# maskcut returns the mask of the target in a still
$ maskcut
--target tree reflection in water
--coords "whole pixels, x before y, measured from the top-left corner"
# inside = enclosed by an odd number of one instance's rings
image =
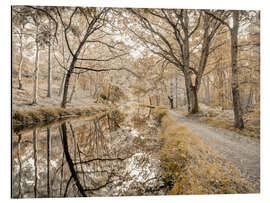
[[[13,135],[13,148],[12,153],[13,157],[12,178],[12,198],[40,197],[51,197],[106,196],[163,194],[162,191],[163,184],[161,178],[158,161],[152,157],[151,153],[144,151],[144,138],[140,138],[138,132],[130,127],[124,126],[120,127],[117,121],[109,115],[103,115],[102,117],[91,119],[84,119],[72,122],[66,122],[43,129],[35,129],[30,133],[17,133]]]

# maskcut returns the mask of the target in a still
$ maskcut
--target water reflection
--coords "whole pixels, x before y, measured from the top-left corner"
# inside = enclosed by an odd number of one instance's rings
[[[157,140],[151,138],[152,143],[147,141],[151,135],[146,136],[141,134],[135,129],[130,126],[119,125],[119,123],[112,115],[106,114],[98,118],[90,119],[85,119],[70,122],[66,122],[45,128],[38,128],[34,129],[30,132],[21,133],[17,132],[13,134],[12,153],[12,198],[45,197],[67,197],[90,196],[108,196],[131,195],[146,195],[163,194],[165,192],[159,167],[159,158],[157,155],[158,145]]]

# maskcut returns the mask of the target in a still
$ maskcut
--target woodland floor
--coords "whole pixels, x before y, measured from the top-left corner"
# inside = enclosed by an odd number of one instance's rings
[[[260,140],[256,138],[245,136],[231,131],[209,126],[193,118],[189,118],[178,112],[170,111],[170,116],[177,118],[180,123],[188,127],[193,134],[198,137],[208,145],[227,159],[232,165],[240,170],[242,177],[248,179],[255,187],[258,192],[260,191]]]

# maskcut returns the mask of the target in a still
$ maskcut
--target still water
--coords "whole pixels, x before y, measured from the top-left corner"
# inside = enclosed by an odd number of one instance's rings
[[[147,126],[142,130],[136,128],[131,124],[123,123],[119,124],[116,120],[111,118],[107,113],[101,116],[93,118],[83,118],[71,121],[60,122],[46,127],[41,127],[30,129],[26,131],[13,132],[12,137],[12,198],[67,197],[98,196],[153,195],[159,195],[166,194],[166,188],[164,185],[161,173],[158,153],[159,147],[159,140],[158,131],[155,126],[150,121],[144,124]]]

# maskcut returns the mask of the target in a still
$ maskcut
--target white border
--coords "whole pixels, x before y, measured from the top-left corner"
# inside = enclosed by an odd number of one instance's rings
[[[10,78],[11,80],[10,70],[10,5],[52,5],[59,6],[63,5],[70,6],[94,6],[117,7],[132,7],[173,8],[196,8],[200,9],[207,8],[230,9],[253,10],[261,10],[261,87],[261,122],[262,126],[261,131],[261,144],[262,158],[261,167],[262,171],[261,178],[262,185],[261,194],[249,195],[206,195],[184,196],[166,196],[144,197],[125,197],[103,198],[95,198],[43,199],[28,199],[19,201],[26,202],[33,201],[37,202],[46,201],[66,201],[77,202],[78,200],[84,202],[88,201],[95,202],[107,202],[111,201],[124,202],[135,202],[139,201],[146,202],[162,202],[166,201],[175,202],[205,202],[209,203],[214,202],[269,202],[270,196],[268,191],[269,185],[268,181],[270,180],[269,173],[269,139],[269,122],[267,118],[270,114],[268,105],[270,104],[269,98],[270,76],[269,56],[270,52],[268,46],[270,46],[269,37],[270,37],[269,28],[270,11],[266,1],[244,0],[226,0],[224,1],[210,0],[139,0],[57,0],[53,1],[45,0],[3,0],[1,5],[1,9],[0,13],[1,17],[1,38],[0,49],[1,53],[0,57],[1,61],[0,68],[2,71],[0,72],[1,114],[1,127],[4,131],[1,129],[1,153],[1,181],[0,196],[3,202],[16,201],[10,199],[10,175],[11,171],[10,162],[10,101]]]

